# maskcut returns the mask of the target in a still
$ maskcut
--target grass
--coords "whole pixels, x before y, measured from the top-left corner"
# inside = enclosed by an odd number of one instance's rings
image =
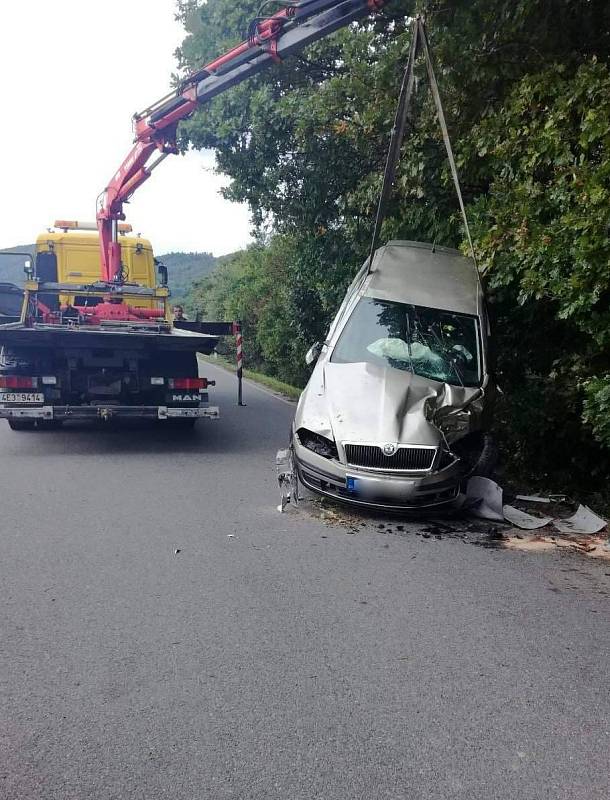
[[[244,377],[268,388],[272,391],[293,400],[298,400],[302,390],[289,384],[283,382],[275,378],[259,372],[244,368],[243,373]],[[219,356],[216,358],[208,356],[200,356],[202,361],[215,365],[234,373],[236,369],[235,364]]]

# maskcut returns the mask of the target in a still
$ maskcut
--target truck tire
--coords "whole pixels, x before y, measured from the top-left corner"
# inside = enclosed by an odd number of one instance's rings
[[[198,418],[178,418],[176,419],[167,420],[164,424],[168,425],[174,429],[185,430],[189,430],[194,428]]]
[[[37,426],[39,428],[43,430],[57,430],[63,426],[63,420],[59,419],[46,419],[44,420],[39,420]]]
[[[34,430],[35,426],[35,421],[27,419],[8,419],[8,423],[11,430],[17,431]]]

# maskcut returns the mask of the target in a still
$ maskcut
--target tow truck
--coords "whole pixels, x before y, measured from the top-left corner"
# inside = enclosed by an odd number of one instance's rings
[[[180,322],[172,319],[166,270],[161,264],[156,268],[149,241],[126,235],[124,205],[169,154],[177,154],[177,125],[216,96],[343,27],[384,7],[385,0],[300,0],[280,3],[281,10],[266,16],[263,8],[249,25],[247,39],[182,80],[177,89],[134,115],[135,143],[100,196],[95,224],[59,219],[53,231],[38,238],[35,257],[27,262],[20,320],[0,326],[0,415],[15,430],[56,426],[69,419],[149,418],[191,425],[199,418],[218,418],[219,408],[209,405],[207,389],[212,383],[198,373],[197,353],[212,353],[220,336],[239,332],[233,323]]]

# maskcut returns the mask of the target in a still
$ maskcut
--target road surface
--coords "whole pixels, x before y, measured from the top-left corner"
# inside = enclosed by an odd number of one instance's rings
[[[394,800],[415,799],[606,800],[610,795],[610,657],[608,615],[609,567],[572,555],[532,555],[477,547],[450,536],[424,538],[418,525],[380,529],[378,519],[358,529],[327,523],[313,507],[278,515],[274,468],[275,450],[285,443],[294,406],[248,384],[245,409],[236,407],[233,378],[215,368],[222,418],[183,435],[148,429],[17,433],[0,427],[2,474],[0,555],[1,627],[0,798],[51,800],[192,800],[232,798],[260,800]]]

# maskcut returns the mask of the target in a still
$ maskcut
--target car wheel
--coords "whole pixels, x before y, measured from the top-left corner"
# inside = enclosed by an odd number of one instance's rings
[[[464,479],[475,476],[490,478],[493,474],[498,460],[497,450],[492,437],[489,433],[476,432],[468,435],[453,445],[453,451],[461,460],[464,466]]]
[[[491,478],[497,465],[498,457],[498,451],[492,436],[486,432],[482,437],[482,446],[479,457],[471,474],[481,477]]]

